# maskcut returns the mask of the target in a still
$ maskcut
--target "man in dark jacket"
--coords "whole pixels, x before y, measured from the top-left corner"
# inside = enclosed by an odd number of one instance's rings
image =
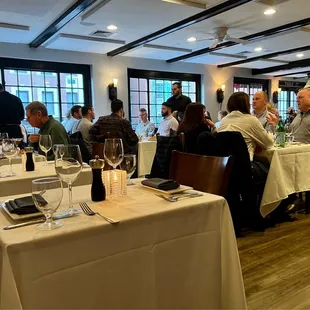
[[[10,138],[23,138],[20,126],[21,122],[24,118],[25,114],[22,102],[19,98],[15,96],[4,90],[3,84],[0,84],[0,132],[4,133],[8,133]]]

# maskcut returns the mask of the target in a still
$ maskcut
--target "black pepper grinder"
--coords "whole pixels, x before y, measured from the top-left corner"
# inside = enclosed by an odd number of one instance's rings
[[[35,167],[33,159],[33,151],[34,151],[33,147],[25,147],[26,159],[26,163],[25,165],[26,171],[34,171],[35,169]]]
[[[96,155],[94,160],[90,160],[90,167],[92,168],[93,182],[92,180],[91,195],[92,201],[96,202],[103,201],[106,199],[106,192],[105,187],[102,180],[102,170],[105,164],[104,160],[100,159],[98,155]]]

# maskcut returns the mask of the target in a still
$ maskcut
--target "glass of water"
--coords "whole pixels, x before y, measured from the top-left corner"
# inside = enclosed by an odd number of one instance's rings
[[[47,163],[47,153],[51,150],[52,146],[52,140],[50,135],[40,135],[39,144],[40,149],[45,153],[46,161]]]
[[[17,153],[17,148],[14,139],[3,139],[2,142],[2,152],[4,156],[8,158],[10,167],[10,172],[8,176],[10,177],[16,175],[13,173],[12,164],[12,157],[14,157]]]
[[[133,183],[130,179],[131,177],[134,173],[136,169],[136,155],[129,154],[124,156],[123,160],[120,165],[121,170],[123,170],[127,172],[127,185],[132,185]]]

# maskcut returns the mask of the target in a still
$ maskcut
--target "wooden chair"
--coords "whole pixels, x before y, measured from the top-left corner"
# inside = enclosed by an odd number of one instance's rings
[[[218,157],[204,156],[173,151],[172,156],[170,170],[170,178],[176,181],[180,184],[190,186],[197,190],[226,197],[227,189],[232,166],[232,157]]]

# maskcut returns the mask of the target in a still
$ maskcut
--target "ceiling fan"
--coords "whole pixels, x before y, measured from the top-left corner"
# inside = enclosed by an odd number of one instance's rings
[[[232,37],[228,34],[228,27],[216,27],[218,28],[214,28],[211,35],[213,35],[209,38],[198,40],[195,42],[208,40],[212,40],[214,41],[210,47],[211,48],[215,48],[218,44],[223,42],[224,41],[230,41],[235,42],[241,44],[245,44],[249,43],[249,41]]]

